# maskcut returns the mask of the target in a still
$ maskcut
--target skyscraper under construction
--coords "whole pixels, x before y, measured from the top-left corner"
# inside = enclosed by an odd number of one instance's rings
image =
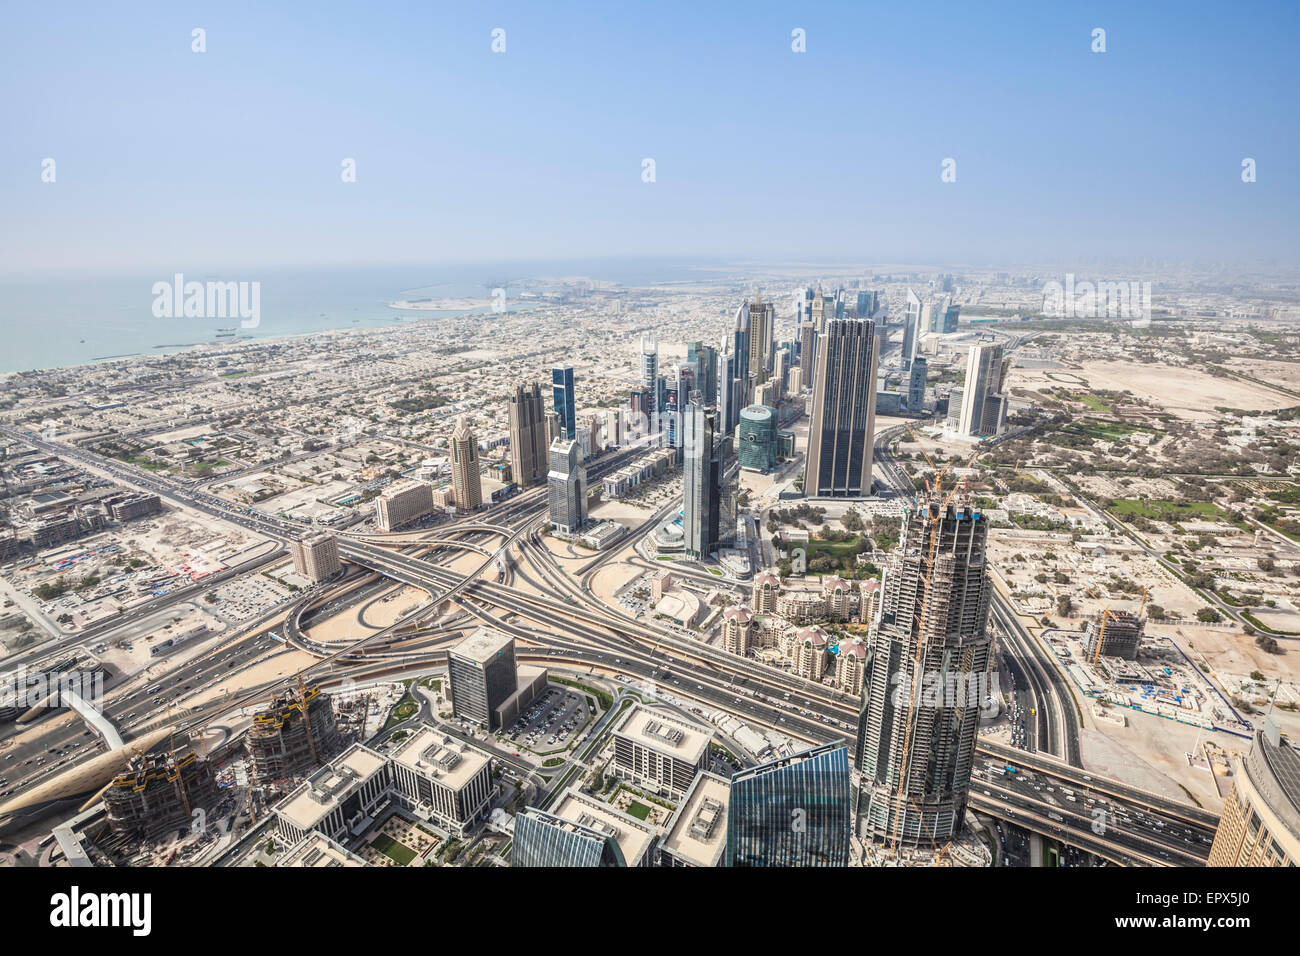
[[[869,643],[870,676],[865,687],[857,741],[857,763],[862,776],[857,807],[859,836],[915,845],[941,844],[960,832],[965,812],[981,702],[987,693],[991,643],[986,631],[992,587],[984,566],[988,519],[970,508],[932,494],[921,495],[904,516],[900,542],[884,573],[881,615]]]
[[[209,808],[216,801],[217,787],[209,762],[188,748],[175,754],[152,752],[132,757],[126,770],[113,778],[103,795],[109,830],[113,835],[123,837],[148,837],[177,826],[188,826],[193,810]]]
[[[316,687],[285,692],[273,699],[256,714],[247,735],[247,748],[251,765],[251,779],[254,786],[266,787],[309,771],[336,753],[342,747],[331,699]]]

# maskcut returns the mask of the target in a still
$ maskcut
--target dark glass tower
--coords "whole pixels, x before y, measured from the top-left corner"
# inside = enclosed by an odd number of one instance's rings
[[[804,490],[807,497],[865,497],[871,495],[877,371],[875,323],[867,319],[828,319],[817,344],[817,362],[813,393],[813,408],[809,432]]]
[[[560,422],[560,437],[570,440],[576,439],[576,411],[573,368],[569,366],[555,367],[552,372],[553,390],[553,406]]]
[[[614,837],[592,827],[564,819],[534,808],[527,808],[516,815],[510,864],[515,867],[624,867],[626,864]]]
[[[732,779],[727,825],[726,865],[731,867],[848,866],[852,815],[848,752],[842,743],[836,742],[738,772]]]

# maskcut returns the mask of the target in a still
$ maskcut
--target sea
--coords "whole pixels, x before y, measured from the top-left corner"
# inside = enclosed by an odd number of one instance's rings
[[[208,343],[288,337],[332,330],[383,327],[464,313],[393,309],[388,304],[399,300],[458,298],[488,299],[495,288],[506,288],[507,308],[521,304],[512,298],[524,281],[581,277],[630,287],[711,281],[744,274],[744,267],[729,263],[658,259],[596,259],[387,266],[233,270],[220,273],[181,268],[162,272],[0,278],[0,373],[80,365],[122,357],[164,354]],[[154,315],[154,283],[172,283],[177,271],[187,281],[256,282],[260,283],[260,322],[256,328],[242,328],[239,318],[159,318]],[[218,333],[232,328],[238,339]]]

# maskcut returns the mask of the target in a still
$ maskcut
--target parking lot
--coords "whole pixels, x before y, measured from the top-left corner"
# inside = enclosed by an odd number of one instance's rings
[[[534,751],[549,751],[567,747],[591,717],[585,694],[552,686],[534,701],[506,731],[506,737]]]

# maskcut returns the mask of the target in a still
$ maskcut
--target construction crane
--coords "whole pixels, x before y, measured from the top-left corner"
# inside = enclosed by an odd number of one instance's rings
[[[1109,604],[1104,604],[1100,621],[1100,626],[1095,649],[1091,662],[1093,666],[1097,665],[1103,643],[1106,627],[1111,614],[1111,610]],[[1104,599],[1090,586],[1085,586],[1085,591],[1100,603]]]
[[[182,766],[189,764],[188,760],[181,762],[177,760],[174,738],[175,726],[172,720],[172,706],[169,700],[166,710],[167,720],[170,727],[169,742],[169,754],[170,770],[173,775],[166,778],[176,783],[186,819],[191,817],[192,811],[182,774]]]
[[[314,766],[319,765],[320,762],[313,736],[309,714],[309,699],[301,672],[296,674],[299,701],[298,705],[301,713]]]

